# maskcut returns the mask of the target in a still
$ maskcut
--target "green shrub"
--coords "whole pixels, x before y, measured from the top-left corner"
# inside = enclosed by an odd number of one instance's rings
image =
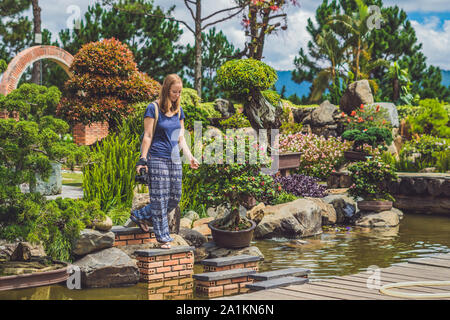
[[[202,109],[207,113],[209,118],[213,118],[222,117],[222,114],[214,108],[214,102],[207,102],[203,103],[200,103],[198,107],[201,109]]]
[[[131,208],[131,207],[125,204],[121,204],[121,205],[115,207],[108,211],[108,215],[111,219],[113,223],[113,225],[124,225],[130,216]]]
[[[6,71],[8,65],[5,60],[1,59],[0,60],[0,74],[4,72],[5,71]]]
[[[180,101],[180,105],[184,110],[185,106],[192,106],[196,107],[201,103],[201,99],[198,95],[196,90],[189,88],[183,88],[182,91]]]
[[[262,91],[262,94],[266,100],[270,103],[275,106],[279,104],[281,102],[281,98],[279,94],[275,91],[271,90],[264,90],[266,91]]]
[[[386,128],[370,127],[371,128],[361,130],[359,129],[347,130],[342,134],[342,138],[349,141],[353,141],[353,150],[357,150],[361,151],[364,144],[367,144],[375,148],[375,147],[383,149],[386,149],[386,145],[389,146],[393,140],[391,130]]]
[[[251,125],[249,121],[246,116],[242,113],[235,113],[234,115],[227,119],[219,122],[220,128],[223,130],[237,128],[244,128],[251,127]]]
[[[186,106],[182,108],[185,114],[185,121],[184,125],[186,130],[192,131],[194,128],[194,121],[198,121],[202,122],[202,125],[205,130],[208,125],[210,125],[208,118],[210,118],[209,114],[206,110],[202,108],[189,105],[186,105]]]
[[[220,67],[217,72],[217,83],[222,89],[229,92],[238,100],[243,101],[254,92],[267,90],[269,88],[273,86],[277,79],[276,71],[273,68],[262,62],[254,59],[244,59],[240,60],[230,60]]]
[[[89,201],[94,200],[98,201],[102,210],[107,211],[112,208],[124,204],[130,206],[133,198],[133,192],[135,185],[135,167],[140,155],[139,146],[139,136],[132,135],[129,127],[125,124],[115,133],[109,135],[94,147],[93,152],[97,154],[98,160],[83,167],[83,187],[84,199]]]
[[[441,137],[450,138],[449,113],[446,109],[438,100],[434,99],[424,99],[426,100],[421,100],[419,104],[421,108],[419,112],[414,116],[409,116],[408,119],[411,125],[413,133],[425,134],[429,134]]]
[[[274,200],[273,203],[273,205],[281,204],[291,202],[297,200],[298,198],[300,198],[293,194],[285,192],[286,191],[281,191]]]

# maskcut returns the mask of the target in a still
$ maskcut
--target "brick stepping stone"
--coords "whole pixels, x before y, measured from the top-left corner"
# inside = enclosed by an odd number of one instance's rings
[[[249,276],[251,278],[255,280],[256,281],[265,281],[280,278],[289,276],[306,277],[309,272],[310,274],[311,270],[302,268],[286,268],[288,269],[283,269],[265,272],[260,273]]]
[[[178,246],[170,249],[150,249],[136,250],[135,253],[137,256],[146,257],[151,257],[165,255],[181,253],[185,253],[191,251],[193,252],[195,249],[195,247],[187,246]]]
[[[247,284],[246,287],[252,290],[263,290],[280,287],[297,284],[303,284],[308,282],[309,280],[307,278],[295,277],[281,277],[283,278],[278,278],[265,281],[258,282],[251,284]]]

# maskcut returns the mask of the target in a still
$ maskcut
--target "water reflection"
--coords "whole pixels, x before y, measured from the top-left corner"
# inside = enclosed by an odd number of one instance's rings
[[[265,257],[264,261],[260,264],[260,272],[292,267],[299,267],[311,269],[309,276],[311,281],[362,272],[366,271],[368,267],[373,265],[383,268],[399,262],[404,262],[408,259],[436,253],[450,253],[450,217],[445,217],[405,214],[399,227],[386,229],[350,228],[331,229],[318,236],[297,241],[292,241],[288,239],[276,239],[252,242],[261,250]],[[35,288],[6,291],[0,292],[0,300],[4,299],[17,300],[21,299],[56,300],[112,300],[127,299],[131,300],[178,299],[207,299],[215,296],[232,295],[242,293],[245,288],[238,288],[208,295],[204,295],[200,292],[196,292],[195,283],[192,279],[188,280],[169,281],[151,284],[141,283],[131,287],[76,290],[69,290],[64,284]],[[193,266],[195,274],[203,272],[201,266],[197,264]]]

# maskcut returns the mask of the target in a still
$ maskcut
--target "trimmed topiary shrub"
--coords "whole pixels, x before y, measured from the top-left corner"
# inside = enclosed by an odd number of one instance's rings
[[[71,123],[81,122],[87,124],[98,121],[107,121],[112,128],[116,127],[122,117],[133,111],[131,104],[142,101],[151,101],[157,97],[161,87],[158,82],[150,78],[147,74],[139,72],[132,53],[128,46],[113,38],[85,44],[74,57],[70,70],[74,76],[65,83],[65,92],[58,108],[58,113]]]

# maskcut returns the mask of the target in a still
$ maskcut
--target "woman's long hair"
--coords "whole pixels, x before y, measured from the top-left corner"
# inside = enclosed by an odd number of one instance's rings
[[[170,99],[170,89],[172,85],[178,82],[182,84],[181,78],[176,74],[170,74],[165,77],[162,85],[159,98],[159,105],[162,112],[166,113],[170,110],[171,112],[178,113],[180,110],[180,106],[181,94],[178,98],[174,105]]]

